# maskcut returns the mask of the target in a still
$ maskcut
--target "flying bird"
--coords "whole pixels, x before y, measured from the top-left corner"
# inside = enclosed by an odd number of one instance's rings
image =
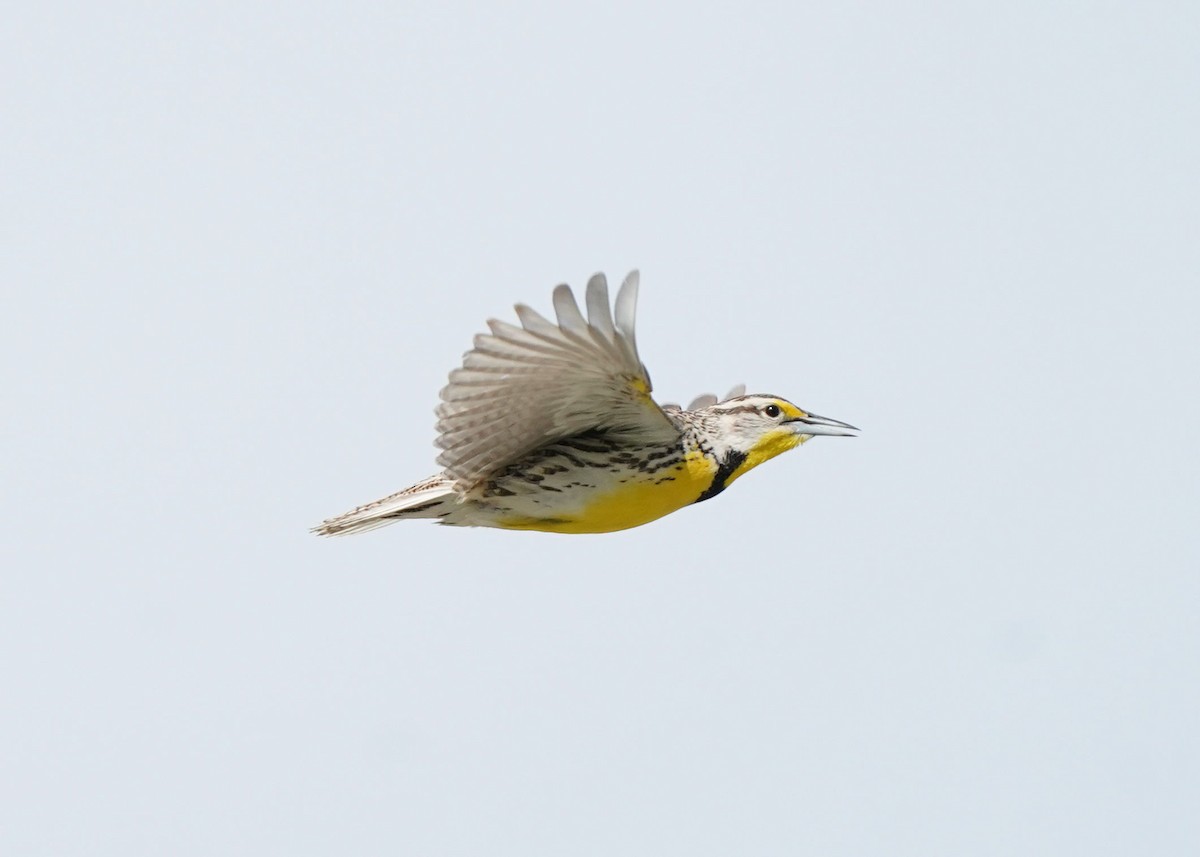
[[[744,394],[744,387],[735,388],[722,401],[711,395],[699,396],[687,408],[653,401],[649,376],[637,353],[634,325],[639,277],[636,269],[625,278],[611,311],[605,275],[596,273],[586,285],[586,319],[568,285],[559,285],[552,293],[557,325],[523,304],[515,307],[521,326],[490,319],[490,334],[478,334],[461,367],[452,371],[436,411],[441,473],[397,493],[329,519],[312,530],[322,536],[362,532],[403,519],[432,518],[443,524],[566,533],[604,533],[640,526],[689,505],[713,498],[746,472],[818,435],[851,436],[859,430],[845,423],[813,414],[776,395]]]

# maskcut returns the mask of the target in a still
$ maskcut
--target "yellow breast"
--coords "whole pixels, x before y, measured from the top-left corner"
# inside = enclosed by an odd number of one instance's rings
[[[580,510],[546,517],[514,517],[500,522],[503,528],[575,534],[612,532],[639,526],[664,516],[696,501],[712,482],[717,469],[714,462],[697,451],[687,455],[682,463],[672,469],[647,476],[632,470],[628,481],[588,499]]]

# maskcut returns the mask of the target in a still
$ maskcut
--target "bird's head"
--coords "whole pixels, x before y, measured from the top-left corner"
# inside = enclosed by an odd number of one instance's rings
[[[699,410],[711,428],[710,435],[719,440],[713,451],[720,461],[731,457],[741,459],[735,471],[738,475],[817,436],[856,436],[858,429],[846,423],[807,412],[785,399],[772,395],[755,394],[739,396]]]

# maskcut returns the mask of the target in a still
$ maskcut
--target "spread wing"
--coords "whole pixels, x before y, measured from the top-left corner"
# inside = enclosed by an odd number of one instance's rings
[[[559,285],[553,294],[557,325],[522,304],[515,307],[522,327],[494,320],[488,322],[492,334],[478,334],[460,369],[453,370],[437,410],[440,454],[438,460],[460,494],[467,494],[522,456],[551,441],[590,430],[604,430],[625,433],[631,442],[670,442],[678,437],[678,430],[652,398],[650,379],[637,354],[634,329],[638,274],[635,270],[624,280],[616,299],[614,323],[605,276],[598,274],[589,279],[586,292],[587,320],[582,314],[568,285]]]

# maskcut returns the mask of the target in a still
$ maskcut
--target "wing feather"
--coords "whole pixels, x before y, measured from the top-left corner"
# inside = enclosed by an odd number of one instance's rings
[[[553,290],[553,303],[560,328],[568,334],[585,335],[588,327],[588,323],[580,311],[570,286],[562,283]]]
[[[621,333],[631,349],[636,352],[635,318],[640,276],[638,271],[634,270],[628,274],[619,291],[615,307],[615,313],[616,327]]]
[[[589,280],[585,297],[586,319],[569,286],[560,285],[552,292],[557,325],[523,304],[515,307],[521,327],[497,320],[488,321],[490,333],[479,334],[441,394],[442,402],[437,409],[439,461],[461,496],[474,491],[507,466],[538,447],[561,438],[591,430],[621,431],[637,442],[671,442],[679,431],[650,396],[650,380],[637,354],[633,328],[638,279],[636,270],[626,278],[617,296],[615,317],[610,309],[606,279],[600,273]]]
[[[524,329],[532,333],[553,336],[558,335],[558,328],[534,310],[523,304],[516,304],[515,309]]]
[[[589,325],[599,333],[604,342],[614,342],[616,338],[612,314],[610,308],[606,277],[601,273],[597,273],[588,282],[586,292],[586,299]]]

